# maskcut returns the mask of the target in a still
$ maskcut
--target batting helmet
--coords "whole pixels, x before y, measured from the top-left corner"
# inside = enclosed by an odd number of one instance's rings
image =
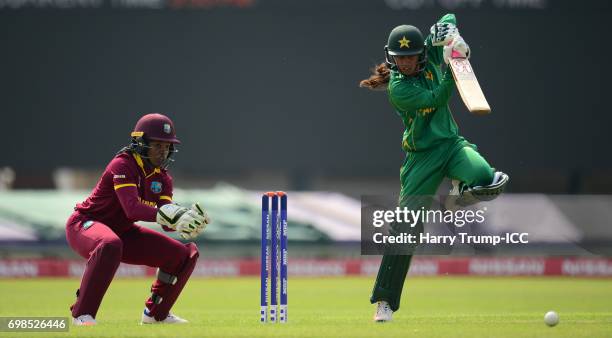
[[[421,32],[418,28],[410,25],[401,25],[394,28],[389,35],[387,45],[384,47],[386,63],[392,69],[397,70],[397,67],[392,56],[404,56],[419,55],[419,59],[418,63],[419,67],[418,72],[424,71],[424,67],[427,61],[427,57],[425,41]]]

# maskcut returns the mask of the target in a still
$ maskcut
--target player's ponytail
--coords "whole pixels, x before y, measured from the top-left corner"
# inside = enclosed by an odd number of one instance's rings
[[[359,86],[363,88],[367,88],[371,90],[386,90],[389,81],[390,75],[390,70],[387,65],[387,64],[383,62],[372,69],[372,75],[367,79],[362,80],[359,85]]]

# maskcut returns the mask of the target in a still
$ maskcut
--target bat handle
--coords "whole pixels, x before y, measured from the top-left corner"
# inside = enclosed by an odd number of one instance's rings
[[[453,49],[451,53],[451,58],[464,58],[459,52]],[[450,46],[452,43],[452,41],[449,41],[447,45],[448,46]]]
[[[457,51],[453,50],[451,56],[453,58],[465,58]]]

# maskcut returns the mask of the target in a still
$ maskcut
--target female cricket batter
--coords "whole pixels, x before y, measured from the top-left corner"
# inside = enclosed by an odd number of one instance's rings
[[[431,34],[425,39],[417,27],[402,24],[391,31],[385,51],[386,62],[378,65],[368,79],[361,81],[360,86],[375,90],[386,89],[390,102],[406,127],[403,137],[402,147],[407,153],[400,171],[401,187],[399,207],[428,208],[430,204],[410,205],[419,196],[434,196],[444,177],[453,179],[454,188],[450,195],[457,195],[446,203],[447,207],[465,206],[494,198],[501,193],[509,178],[503,172],[496,172],[478,152],[475,145],[471,144],[458,134],[458,128],[448,107],[448,103],[454,84],[450,68],[442,69],[443,62],[447,64],[453,50],[465,57],[469,57],[470,49],[458,32],[454,14],[446,14],[431,29]],[[393,312],[399,309],[402,288],[410,265],[412,255],[398,255],[384,254],[370,301],[377,304],[374,320],[380,322],[391,321]],[[421,223],[417,231],[424,231]]]
[[[211,221],[197,203],[191,209],[172,204],[172,179],[166,170],[176,145],[180,143],[176,136],[173,122],[166,116],[159,114],[147,114],[138,121],[133,131],[131,144],[121,149],[108,165],[90,196],[83,202],[76,205],[74,212],[67,221],[66,231],[67,241],[73,250],[88,260],[77,295],[76,301],[71,307],[74,325],[96,325],[95,318],[102,299],[118,267],[120,262],[157,267],[157,277],[151,288],[151,295],[146,302],[141,322],[145,324],[160,323],[186,323],[187,321],[169,312],[190,276],[199,254],[196,245],[192,243],[185,244],[150,229],[136,225],[135,221],[158,222],[165,231],[179,231],[183,239],[194,239]]]

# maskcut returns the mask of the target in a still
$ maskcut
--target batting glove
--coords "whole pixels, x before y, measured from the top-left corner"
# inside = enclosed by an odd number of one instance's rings
[[[455,37],[459,35],[458,29],[454,24],[450,23],[435,23],[430,29],[432,36],[432,46],[444,46],[450,43]]]
[[[443,51],[443,55],[444,61],[447,65],[451,58],[455,57],[462,58],[468,58],[469,60],[470,54],[470,49],[466,42],[465,42],[461,36],[457,35],[449,45],[444,46]]]

